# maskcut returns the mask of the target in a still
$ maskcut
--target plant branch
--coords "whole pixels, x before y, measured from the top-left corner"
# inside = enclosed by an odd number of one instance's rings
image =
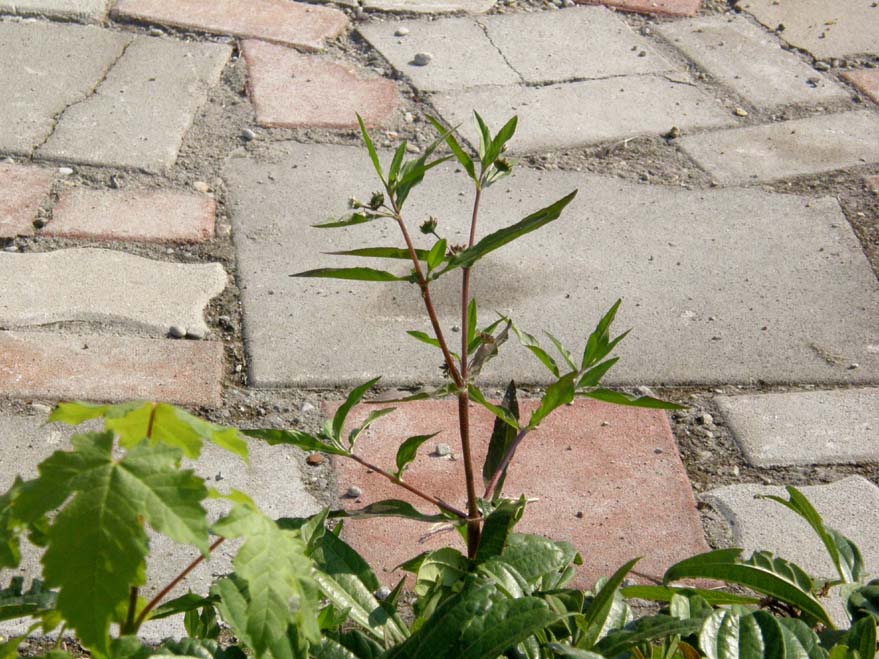
[[[347,456],[366,467],[370,470],[378,473],[397,485],[402,487],[419,497],[429,502],[443,510],[452,514],[462,519],[467,519],[468,515],[464,512],[404,481],[387,471],[375,465],[352,453]]]
[[[511,443],[487,485],[483,497],[484,499],[488,499],[492,494],[501,476],[508,466],[512,459],[516,451],[518,446],[528,433],[530,429],[526,427],[521,429],[512,443]]]
[[[138,599],[138,588],[135,586],[130,586],[129,603],[126,620],[121,630],[121,634],[125,634],[134,633],[135,629],[134,627],[137,601]]]

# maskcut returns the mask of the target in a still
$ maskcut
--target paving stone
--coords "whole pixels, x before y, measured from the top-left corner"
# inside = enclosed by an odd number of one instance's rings
[[[861,69],[863,70],[850,71],[843,74],[843,77],[850,81],[854,86],[874,101],[879,104],[879,69]]]
[[[265,443],[254,441],[250,445],[249,464],[245,464],[236,456],[205,442],[200,460],[190,463],[197,473],[211,482],[209,484],[225,492],[234,488],[249,494],[263,511],[273,517],[301,517],[317,513],[320,507],[304,486],[295,450],[288,447],[270,447]],[[78,432],[102,430],[102,425],[94,422],[75,427],[54,423],[45,425],[46,415],[22,416],[0,416],[0,492],[5,491],[19,473],[26,478],[37,477],[36,465],[55,451],[69,449],[69,437]],[[151,532],[146,585],[141,589],[144,596],[151,597],[195,557],[195,552]],[[231,571],[231,560],[238,543],[227,542],[214,553],[209,561],[202,563],[169,595],[169,599],[183,594],[189,589],[205,595],[216,575]],[[184,636],[182,617],[147,623],[141,636],[149,641],[158,641],[169,635]],[[23,560],[17,572],[28,580],[40,574],[39,549],[23,543]],[[208,499],[204,504],[211,519],[216,519],[228,506],[223,502]],[[23,623],[3,622],[0,626],[0,634],[22,633],[27,629]]]
[[[529,504],[517,530],[571,542],[583,555],[584,565],[578,569],[577,587],[587,587],[635,556],[643,556],[638,572],[659,577],[669,565],[691,554],[708,551],[692,492],[664,412],[626,409],[592,401],[579,401],[544,420],[540,429],[524,440],[508,473],[504,491],[510,499],[524,495],[538,500]],[[457,401],[427,401],[407,405],[375,423],[359,441],[357,453],[375,465],[393,469],[397,446],[409,436],[442,431],[435,441],[448,443],[457,459],[434,456],[432,440],[425,444],[406,473],[406,480],[460,509],[466,509],[466,495],[457,428]],[[452,544],[464,549],[458,533],[441,533],[420,544],[418,538],[430,531],[430,524],[389,518],[376,520],[352,520],[344,526],[344,537],[378,569],[379,579],[393,587],[403,573],[390,573],[393,567],[423,551]],[[423,511],[434,513],[430,505],[349,459],[335,461],[340,495],[353,485],[363,489],[361,500],[342,498],[343,505],[350,510],[387,498],[405,499]],[[479,406],[470,408],[474,458],[480,474],[494,417]],[[536,407],[536,401],[519,401],[524,416]],[[360,409],[357,415],[361,420],[370,409]]]
[[[734,120],[719,104],[683,79],[679,81],[656,75],[644,75],[533,87],[511,86],[499,88],[486,87],[431,95],[431,102],[448,124],[462,126],[463,134],[473,143],[476,139],[471,117],[472,110],[476,108],[490,125],[499,127],[513,114],[519,115],[519,129],[509,148],[514,153],[555,150],[645,135],[660,135],[675,126],[684,131],[690,128],[716,128],[730,125]]]
[[[495,4],[496,0],[363,0],[363,6],[368,9],[392,12],[417,13],[429,14],[459,12],[474,14],[479,14],[489,11]]]
[[[488,37],[511,67],[523,77],[526,82],[541,83],[647,73],[670,70],[672,66],[653,51],[646,40],[634,33],[625,22],[603,7],[583,7],[564,11],[525,13],[484,17],[477,20],[485,29]]]
[[[879,462],[879,445],[876,440],[879,427],[879,389],[868,388],[721,397],[715,399],[724,414],[735,437],[751,464],[759,466],[775,466],[870,462]]]
[[[849,0],[845,2],[833,2],[826,0],[747,0],[739,5],[770,29],[775,30],[780,24],[785,26],[780,36],[790,44],[808,51],[817,58],[840,57],[861,54],[879,54],[879,9],[872,0]]]
[[[310,50],[322,50],[325,40],[335,38],[347,27],[348,19],[344,13],[336,9],[286,0],[250,0],[245,3],[235,0],[176,0],[172,3],[165,0],[119,0],[113,10],[114,17],[215,33],[254,38]]]
[[[679,16],[693,16],[701,6],[701,0],[574,0],[580,4],[602,4],[622,11],[651,14]]]
[[[815,174],[879,161],[879,116],[869,110],[813,117],[758,126],[720,131],[684,137],[678,141],[681,148],[711,174],[717,181],[727,184],[777,180],[797,176]]]
[[[33,149],[49,137],[54,127],[55,118],[68,106],[85,98],[120,55],[131,39],[130,35],[89,26],[61,25],[39,22],[0,22],[0,41],[3,45],[3,56],[0,60],[0,77],[4,82],[4,92],[0,97],[0,152],[30,155]]]
[[[206,99],[208,89],[216,83],[231,52],[230,46],[207,42],[182,42],[159,38],[139,37],[134,40],[91,97],[67,109],[61,116],[51,137],[37,152],[38,157],[88,164],[125,167],[163,173],[175,163],[180,144],[197,111]]]
[[[219,407],[222,403],[221,394],[223,378],[223,346],[221,342],[160,340],[126,337],[58,334],[39,332],[0,332],[0,395],[13,398],[68,399],[103,401],[120,401],[132,399],[157,400],[192,406]]]
[[[521,78],[512,70],[496,47],[492,44],[479,24],[470,18],[447,18],[431,21],[377,22],[358,27],[358,32],[396,69],[410,79],[417,88],[423,91],[447,91],[482,85],[506,85],[520,82]],[[434,57],[427,66],[414,65],[414,56],[420,52],[430,52]],[[395,36],[395,32],[402,27],[408,28],[409,34],[403,37]],[[473,62],[479,62],[479,66],[473,66]]]
[[[768,382],[875,383],[879,377],[879,284],[835,199],[773,194],[757,189],[683,190],[573,172],[537,171],[521,167],[484,194],[478,236],[484,236],[579,188],[579,194],[559,221],[484,258],[473,272],[472,290],[487,320],[495,310],[512,315],[523,329],[537,335],[545,328],[576,350],[602,313],[619,297],[624,298],[616,329],[635,328],[619,349],[621,361],[606,380],[618,384]],[[310,229],[311,224],[344,214],[348,197],[366,198],[377,185],[365,148],[283,142],[258,157],[231,157],[225,168],[242,292],[251,381],[257,386],[346,386],[384,373],[388,385],[441,381],[438,353],[404,335],[406,330],[429,330],[417,291],[408,285],[291,278],[286,275],[316,267],[355,265],[395,269],[395,264],[363,258],[354,262],[320,253],[365,246],[402,244],[391,222],[377,222],[333,231]],[[449,164],[435,168],[409,198],[405,215],[413,224],[432,214],[440,217],[440,231],[452,242],[466,242],[464,222],[472,202],[466,177]],[[545,373],[530,353],[511,342],[485,370],[486,382],[545,382]],[[457,277],[444,277],[436,282],[433,294],[443,328],[459,324]],[[431,243],[414,231],[419,248]],[[392,154],[380,153],[386,165]]]
[[[195,243],[210,240],[214,235],[215,202],[212,196],[161,190],[117,191],[74,188],[63,191],[53,211],[52,221],[39,233],[61,238],[178,243]]]
[[[30,235],[34,233],[33,221],[36,217],[40,203],[48,195],[54,175],[49,170],[26,166],[0,163],[0,238],[8,238],[20,235]]]
[[[368,126],[376,126],[386,123],[400,103],[394,81],[378,78],[364,79],[349,67],[318,57],[300,54],[291,49],[255,40],[247,40],[241,45],[248,68],[248,87],[258,122],[263,127],[281,127],[356,128],[358,124],[356,118],[358,111]]]
[[[731,17],[718,15],[658,25],[657,30],[687,56],[724,84],[758,107],[770,108],[790,104],[818,103],[847,98],[849,93],[830,79],[821,76],[792,52],[782,49],[776,37],[742,17]]]
[[[867,186],[873,193],[879,194],[879,176],[872,176],[865,179]]]
[[[165,332],[174,324],[206,334],[208,330],[203,317],[204,309],[210,300],[223,291],[227,283],[227,275],[220,264],[183,264],[155,261],[112,250],[78,248],[39,253],[0,253],[0,290],[18,291],[15,296],[4,296],[0,303],[0,327],[17,328],[69,321],[114,322]]]
[[[101,21],[107,16],[108,0],[0,0],[0,13],[7,13],[15,15],[37,15],[70,20],[87,21]]]

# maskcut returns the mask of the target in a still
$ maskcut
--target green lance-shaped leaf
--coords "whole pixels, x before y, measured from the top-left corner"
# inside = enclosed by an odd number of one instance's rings
[[[784,637],[781,626],[772,615],[764,611],[753,612],[737,607],[729,609],[720,609],[716,611],[705,620],[699,635],[699,644],[708,659],[781,659],[786,656]]]
[[[428,120],[441,135],[445,135],[445,140],[447,144],[457,160],[462,166],[468,175],[474,182],[479,182],[472,159],[462,148],[454,135],[454,131],[447,131],[434,117],[427,115]]]
[[[561,376],[559,368],[556,362],[540,345],[538,340],[532,335],[518,328],[511,322],[510,327],[516,336],[522,346],[523,346],[535,355],[540,362],[557,378]]]
[[[381,214],[370,213],[354,212],[340,218],[333,218],[324,222],[312,225],[313,228],[325,229],[332,228],[344,228],[370,222],[386,216]]]
[[[451,156],[444,157],[428,162],[435,150],[445,139],[447,135],[443,134],[427,147],[418,159],[405,162],[401,166],[397,180],[391,188],[397,210],[402,208],[409,194],[414,187],[421,183],[426,172],[451,158]]]
[[[849,596],[846,603],[847,610],[853,621],[866,616],[871,616],[875,619],[879,620],[879,579],[875,579],[862,586],[854,590]]]
[[[487,147],[482,163],[486,169],[495,162],[501,154],[505,145],[513,136],[517,127],[518,117],[513,115],[498,132]]]
[[[649,396],[629,396],[623,393],[607,389],[601,388],[583,392],[577,392],[577,395],[617,405],[645,408],[675,410],[684,409],[683,406],[654,398]]]
[[[474,120],[479,138],[478,153],[484,170],[488,159],[487,158],[488,151],[492,141],[490,130],[480,114],[474,110]]]
[[[396,474],[397,478],[402,478],[403,473],[407,466],[415,459],[418,450],[423,443],[436,436],[439,432],[430,434],[413,436],[406,439],[399,447],[396,456],[396,463],[397,469]]]
[[[341,447],[320,440],[311,435],[301,431],[295,430],[263,429],[246,429],[242,431],[245,435],[264,440],[270,445],[278,445],[287,444],[295,446],[305,451],[320,451],[337,455],[349,455],[348,451]]]
[[[215,596],[204,596],[189,592],[181,596],[166,602],[151,611],[148,619],[153,620],[166,618],[171,616],[196,610],[201,608],[213,606],[219,599]]]
[[[678,579],[699,578],[716,579],[742,585],[796,607],[809,619],[821,622],[830,628],[834,626],[828,614],[811,593],[812,587],[811,581],[801,569],[781,559],[773,559],[769,556],[758,552],[745,564],[738,559],[742,549],[733,548],[712,551],[688,558],[674,565],[667,570],[663,578],[665,584]]]
[[[486,518],[484,524],[475,560],[478,564],[501,555],[506,547],[508,537],[524,513],[526,502],[524,495],[517,501],[509,500],[502,501]]]
[[[406,281],[413,281],[412,276],[399,276],[389,272],[365,267],[352,267],[350,268],[319,268],[289,275],[291,277],[326,278],[360,281],[383,282]]]
[[[399,174],[406,153],[407,141],[404,140],[396,149],[388,172],[388,185],[393,188]]]
[[[571,659],[605,659],[604,655],[602,655],[589,651],[580,649],[566,644],[555,642],[550,642],[545,646],[553,652],[555,656],[564,657]]]
[[[34,579],[29,590],[23,591],[24,578],[20,576],[11,577],[9,586],[0,591],[0,621],[10,620],[28,616],[35,616],[55,608],[57,593],[44,587],[44,583],[38,579]]]
[[[668,615],[657,615],[641,618],[621,629],[611,631],[597,645],[595,650],[605,657],[616,657],[622,653],[639,644],[679,636],[687,636],[697,633],[703,624],[701,619],[682,620]]]
[[[559,339],[547,331],[544,330],[544,332],[553,344],[568,366],[572,370],[578,370],[571,354],[562,344]]]
[[[479,337],[477,336],[478,318],[478,311],[476,298],[474,296],[467,305],[466,320],[466,325],[468,352],[470,352],[478,347],[479,343]]]
[[[500,406],[495,405],[487,400],[482,392],[475,385],[471,384],[468,387],[469,399],[481,405],[493,413],[497,417],[510,426],[518,431],[518,419],[513,416],[509,411]]]
[[[328,255],[333,255],[350,256],[368,258],[382,258],[411,261],[411,253],[407,248],[389,247],[368,247],[349,250],[327,252]],[[415,249],[414,251],[417,259],[425,262],[428,258],[429,251],[422,249]]]
[[[20,547],[20,535],[19,522],[14,511],[14,501],[21,489],[23,481],[18,476],[8,491],[0,495],[0,568],[17,568],[21,560]]]
[[[343,427],[348,415],[353,407],[357,405],[362,400],[365,395],[381,378],[377,377],[354,388],[349,394],[344,402],[339,407],[334,415],[331,426],[333,438],[341,445],[341,439]]]
[[[495,420],[482,472],[484,486],[488,486],[492,478],[499,467],[504,457],[518,435],[519,408],[515,381],[511,380],[507,387],[500,407],[508,412],[516,424],[512,425],[498,416]],[[505,468],[497,482],[494,492],[490,493],[492,499],[498,498],[503,488],[507,470]]]
[[[637,558],[630,561],[619,568],[596,594],[584,612],[582,622],[577,622],[583,631],[583,635],[577,646],[587,650],[592,649],[599,640],[605,627],[616,597],[623,580],[641,558]]]
[[[599,321],[594,330],[588,337],[581,362],[581,371],[589,368],[604,358],[628,332],[622,334],[611,342],[609,331],[618,310],[622,302],[619,298]]]
[[[863,575],[863,559],[857,546],[847,538],[833,529],[825,526],[821,517],[805,496],[796,488],[789,486],[787,490],[790,499],[772,495],[762,495],[757,497],[775,501],[785,506],[807,521],[823,543],[843,583],[850,583],[860,580]]]
[[[397,408],[385,408],[369,412],[365,420],[356,428],[349,433],[348,442],[349,449],[353,452],[356,442],[363,433],[377,420],[394,412]]]
[[[538,633],[559,620],[561,616],[552,611],[544,600],[536,597],[525,597],[513,599],[499,595],[493,598],[494,603],[486,614],[479,616],[473,623],[464,626],[459,648],[455,657],[472,657],[476,659],[493,659],[533,635]]]
[[[557,381],[548,386],[537,409],[531,415],[528,426],[531,429],[535,428],[540,424],[542,420],[559,407],[573,401],[575,396],[575,381],[577,376],[577,372],[571,372],[562,377]]]
[[[386,182],[382,168],[374,145],[369,135],[364,122],[359,114],[357,114],[357,118],[362,138],[366,147],[376,172],[383,183]]]
[[[687,597],[698,596],[704,599],[707,603],[715,606],[736,604],[741,605],[754,605],[759,604],[760,598],[741,595],[718,590],[682,587],[673,587],[653,585],[635,585],[623,587],[621,591],[624,597],[660,602],[670,602],[674,596],[682,596]]]
[[[427,259],[428,271],[432,271],[444,262],[446,255],[447,243],[446,239],[439,239],[429,251]]]
[[[341,518],[363,519],[377,517],[396,517],[424,522],[435,523],[449,521],[445,516],[439,514],[431,515],[423,513],[407,502],[400,500],[391,499],[375,502],[359,509],[351,510],[336,510],[329,513],[328,517],[336,519]]]
[[[868,616],[860,619],[854,623],[848,631],[839,642],[852,650],[856,651],[862,659],[874,659],[877,652],[877,631],[876,620],[872,617]]]

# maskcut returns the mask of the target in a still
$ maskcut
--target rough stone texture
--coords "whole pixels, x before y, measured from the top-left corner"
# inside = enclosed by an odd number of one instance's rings
[[[719,397],[715,399],[726,418],[736,439],[745,453],[749,462],[757,466],[802,465],[821,463],[879,462],[879,389],[846,389],[839,390]]]
[[[821,76],[792,52],[781,49],[776,37],[742,17],[710,16],[684,21],[662,24],[656,29],[688,57],[705,69],[713,76],[758,107],[772,108],[780,105],[816,103],[848,98],[849,93],[830,79]]]
[[[310,50],[321,50],[325,40],[338,36],[347,26],[348,20],[344,13],[336,9],[285,0],[249,0],[245,3],[235,0],[139,0],[119,0],[113,10],[114,17],[242,37],[249,37]]]
[[[483,85],[505,85],[521,82],[521,78],[509,66],[477,22],[468,18],[447,18],[434,21],[377,22],[358,27],[358,32],[389,61],[392,66],[411,80],[416,87],[423,91],[448,91]],[[413,63],[414,56],[420,52],[430,52],[434,57],[427,66],[418,66]],[[401,26],[410,30],[408,35],[399,37],[394,34]],[[479,66],[473,66],[473,62],[479,62]]]
[[[206,42],[181,42],[158,38],[139,37],[134,40],[91,97],[65,111],[59,119],[54,134],[37,152],[40,157],[88,164],[127,167],[154,172],[164,172],[174,164],[183,137],[198,109],[206,99],[208,89],[216,82],[231,52],[230,46]]]
[[[18,235],[30,235],[34,233],[33,221],[42,200],[48,195],[54,174],[48,170],[25,166],[0,163],[0,238],[9,238]]]
[[[340,64],[314,56],[302,55],[291,49],[255,40],[247,40],[241,45],[248,68],[248,89],[259,125],[267,127],[283,127],[356,128],[358,124],[356,118],[358,111],[368,126],[384,125],[394,112],[399,102],[396,86],[393,81],[380,78],[364,79],[351,69]]]
[[[477,297],[486,323],[495,310],[512,315],[524,330],[537,334],[545,327],[575,350],[618,296],[624,299],[615,328],[635,330],[619,347],[620,361],[607,380],[616,383],[844,382],[872,383],[879,377],[879,285],[835,199],[772,194],[756,189],[683,190],[570,172],[519,169],[484,194],[478,234],[482,237],[579,188],[579,193],[560,220],[485,257],[474,270],[471,293]],[[384,374],[388,384],[440,381],[438,352],[405,336],[405,330],[429,330],[417,290],[405,283],[373,283],[293,278],[286,275],[316,267],[355,265],[353,261],[320,253],[371,245],[402,244],[392,223],[379,222],[331,231],[308,228],[312,224],[345,214],[348,196],[366,197],[376,187],[368,156],[363,148],[284,143],[257,158],[232,157],[225,168],[244,306],[244,328],[252,382],[257,386],[342,386]],[[452,242],[466,242],[464,225],[473,199],[465,176],[444,165],[432,170],[410,197],[404,215],[414,224],[431,214],[440,216],[440,231]],[[545,381],[545,372],[532,355],[511,341],[484,372],[491,382]],[[435,284],[433,295],[444,328],[458,324],[458,277],[444,277]],[[358,258],[356,265],[406,271],[404,265]],[[418,247],[430,243],[416,231]]]
[[[298,517],[314,514],[320,510],[318,504],[304,488],[294,448],[281,446],[273,447],[255,440],[250,445],[249,464],[245,464],[236,456],[206,443],[200,459],[191,465],[197,473],[208,480],[210,485],[226,492],[234,488],[248,493],[261,509],[274,518],[283,516]],[[6,491],[18,473],[28,479],[37,476],[36,465],[55,451],[69,448],[69,437],[78,432],[102,429],[102,425],[93,421],[77,428],[55,423],[44,425],[46,416],[0,416],[0,491]],[[172,542],[159,535],[151,534],[151,554],[148,560],[147,582],[142,591],[147,598],[153,595],[195,557],[195,551]],[[169,596],[183,595],[188,589],[205,595],[216,575],[231,571],[231,559],[239,543],[225,543],[207,562],[200,564]],[[145,640],[158,641],[169,635],[183,636],[182,617],[147,623],[143,631]],[[22,564],[17,571],[28,580],[40,573],[39,559],[40,551],[25,543]],[[0,622],[0,634],[23,633],[26,629],[22,623]],[[223,502],[207,500],[205,506],[212,520],[227,508]]]
[[[701,6],[701,0],[574,0],[580,4],[602,4],[622,11],[651,14],[679,16],[693,16]]]
[[[856,71],[850,71],[843,74],[843,77],[852,83],[855,87],[874,101],[879,104],[879,69],[863,69]]]
[[[227,284],[227,276],[221,264],[184,264],[161,262],[110,250],[77,248],[40,253],[0,253],[0,290],[16,291],[16,295],[3,296],[0,300],[0,327],[17,328],[69,321],[114,322],[165,332],[172,324],[207,333],[203,312],[209,300],[222,292]]]
[[[571,542],[583,555],[584,565],[579,568],[575,587],[587,587],[635,556],[645,557],[638,565],[639,573],[659,577],[669,565],[691,554],[707,550],[693,495],[664,412],[627,409],[596,402],[579,401],[549,417],[522,444],[509,471],[504,493],[513,499],[522,494],[538,500],[529,504],[518,530]],[[442,431],[441,435],[423,445],[405,479],[460,509],[466,509],[463,467],[458,448],[456,401],[431,401],[410,404],[375,423],[358,443],[358,454],[376,465],[392,468],[398,445],[409,436]],[[391,568],[419,553],[453,543],[462,548],[460,537],[455,533],[442,533],[421,544],[417,539],[431,529],[429,524],[389,518],[378,520],[353,520],[346,524],[343,536],[374,565],[381,580],[392,587],[404,573],[390,573]],[[403,498],[425,512],[435,512],[430,505],[355,463],[344,459],[336,461],[340,496],[353,484],[364,491],[359,501],[343,498],[343,504],[350,509],[388,498]],[[495,417],[479,406],[470,406],[475,464],[482,465]],[[430,455],[436,442],[449,443],[457,460]],[[523,417],[536,407],[536,401],[519,401]],[[361,421],[369,409],[360,409]]]
[[[818,173],[869,163],[879,162],[879,116],[869,110],[814,117],[759,126],[721,131],[685,137],[680,140],[680,146],[717,180],[726,184],[768,181]]]
[[[667,132],[673,125],[685,131],[689,128],[719,128],[734,123],[733,118],[711,98],[691,85],[673,82],[664,76],[646,75],[533,87],[509,86],[501,88],[476,88],[458,92],[433,94],[430,100],[449,125],[461,125],[463,133],[472,143],[475,139],[475,129],[471,128],[472,108],[477,108],[489,125],[499,127],[514,113],[519,115],[519,127],[515,138],[510,143],[511,152],[548,151],[643,135],[656,135]]]
[[[363,0],[363,6],[367,9],[371,9],[390,12],[421,13],[429,14],[438,13],[463,12],[474,14],[484,13],[492,8],[497,0]]]
[[[603,7],[585,7],[548,13],[542,12],[489,16],[477,20],[486,28],[488,37],[512,68],[521,75],[526,82],[541,83],[647,73],[670,70],[671,66],[653,51],[646,40],[634,33],[625,22]]]
[[[879,54],[879,9],[872,0],[848,0],[841,2],[822,0],[747,0],[739,4],[770,29],[774,29],[781,23],[785,27],[780,36],[790,44],[808,51],[817,58],[838,57],[860,54]]]
[[[177,243],[202,242],[213,238],[216,202],[210,196],[183,192],[150,190],[134,191],[117,191],[74,188],[63,192],[53,211],[52,221],[42,230],[40,234],[63,238]]]
[[[0,13],[7,13],[15,15],[37,15],[70,20],[87,21],[101,21],[107,16],[108,0],[0,0]]]
[[[38,22],[2,22],[0,26],[0,41],[3,45],[3,55],[0,59],[0,78],[3,82],[4,91],[0,98],[0,151],[28,155],[50,135],[54,127],[55,117],[68,106],[85,98],[120,55],[131,39],[130,35],[89,26],[61,25]]]
[[[865,181],[867,185],[868,189],[869,189],[876,194],[879,194],[879,176],[873,176],[871,177],[866,177]]]
[[[221,394],[223,375],[223,346],[221,342],[158,340],[127,337],[63,335],[39,332],[0,332],[0,395],[15,398],[73,399],[103,401],[119,401],[133,399],[158,400],[192,406],[218,407],[222,404]]]

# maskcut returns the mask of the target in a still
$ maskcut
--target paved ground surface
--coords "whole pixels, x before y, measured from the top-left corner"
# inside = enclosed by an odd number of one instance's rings
[[[584,555],[583,585],[634,555],[645,555],[640,580],[657,575],[672,561],[711,545],[773,548],[820,574],[828,567],[791,514],[752,497],[787,484],[805,486],[829,521],[859,542],[870,565],[879,561],[871,520],[879,514],[879,8],[870,0],[478,0],[342,0],[330,2],[184,0],[0,0],[0,274],[0,488],[69,440],[70,430],[42,425],[54,400],[173,400],[223,424],[316,429],[353,383],[384,375],[379,398],[442,380],[436,354],[405,336],[406,329],[428,329],[411,286],[291,279],[290,273],[339,262],[321,252],[400,242],[389,224],[320,233],[309,225],[344,212],[349,196],[367,199],[377,186],[356,131],[355,111],[369,124],[385,162],[404,138],[413,156],[434,139],[426,114],[460,127],[465,144],[477,143],[469,116],[475,108],[496,128],[515,112],[521,126],[509,149],[519,162],[514,175],[486,192],[480,232],[500,228],[575,189],[580,193],[561,221],[483,260],[472,284],[484,312],[509,312],[526,331],[550,330],[574,347],[616,297],[624,298],[618,326],[634,328],[608,381],[631,392],[650,390],[689,406],[671,415],[591,404],[566,406],[527,441],[506,490],[534,498],[522,528],[573,541]],[[304,515],[329,502],[351,508],[399,493],[359,466],[258,447],[250,469],[213,452],[197,467],[220,485],[248,488],[273,515]],[[460,504],[460,463],[451,403],[436,400],[405,407],[376,424],[362,440],[364,457],[391,468],[396,442],[409,435],[444,431],[424,447],[409,476],[448,501]],[[463,174],[448,165],[434,171],[410,201],[412,229],[431,214],[452,242],[464,242],[470,202]],[[452,538],[442,533],[417,543],[431,528],[394,521],[348,524],[346,536],[375,561],[388,584],[399,559]],[[511,377],[521,384],[524,409],[548,381],[526,351],[508,344],[483,375],[491,396]],[[157,588],[190,559],[177,548],[158,542],[149,587]],[[442,325],[456,338],[455,283],[448,279],[435,290]],[[189,582],[197,590],[228,564],[220,557]],[[475,410],[476,445],[483,448],[491,419]],[[30,552],[21,572],[33,575],[38,554]]]

